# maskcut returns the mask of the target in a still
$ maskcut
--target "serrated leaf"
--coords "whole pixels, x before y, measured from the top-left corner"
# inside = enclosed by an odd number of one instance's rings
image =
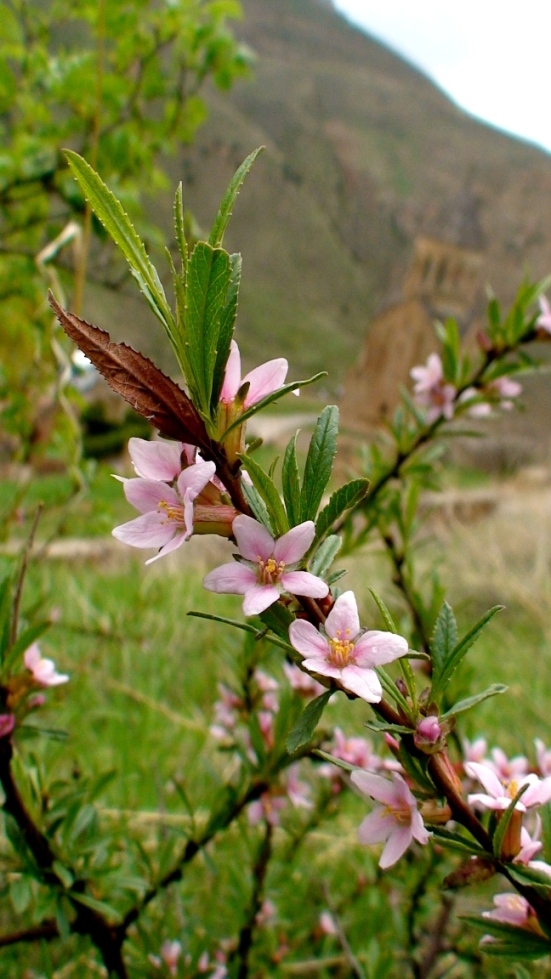
[[[452,716],[455,716],[468,710],[480,703],[491,697],[505,693],[508,689],[507,685],[499,684],[493,684],[478,694],[458,701],[441,716],[442,720]]]
[[[282,487],[285,504],[290,526],[293,527],[297,525],[301,522],[301,503],[300,499],[301,491],[300,478],[298,466],[296,446],[298,434],[298,431],[290,440],[286,448],[283,460],[282,469]]]
[[[113,390],[127,401],[138,413],[142,415],[166,437],[193,444],[204,450],[210,458],[212,447],[205,426],[194,405],[178,385],[157,368],[151,361],[125,344],[113,342],[107,332],[64,310],[50,293],[50,303],[66,333],[91,360]]]
[[[242,480],[241,483],[242,492],[252,512],[258,521],[263,524],[273,537],[274,531],[266,505],[258,492],[254,486]]]
[[[316,522],[316,539],[321,541],[345,511],[354,507],[363,500],[369,490],[369,479],[356,479],[347,483],[332,494],[327,505],[321,511]]]
[[[329,535],[323,542],[317,550],[308,565],[310,572],[318,577],[326,578],[325,577],[342,545],[342,539],[337,535]]]
[[[330,477],[337,448],[337,443],[339,411],[336,406],[328,405],[322,412],[318,420],[310,442],[305,466],[301,496],[301,521],[315,520],[318,508]]]
[[[66,150],[65,154],[72,171],[92,209],[111,237],[123,253],[149,304],[166,329],[173,346],[177,349],[174,319],[166,298],[158,273],[148,257],[145,247],[132,223],[117,199],[101,179],[83,158],[73,151]]]
[[[293,754],[299,748],[311,740],[315,729],[323,713],[324,708],[334,691],[328,690],[307,705],[301,715],[297,723],[288,736],[286,742],[286,746],[289,754]]]
[[[438,688],[444,668],[457,644],[458,637],[456,620],[453,611],[448,603],[444,602],[436,621],[431,642],[431,650],[433,674],[432,692],[431,697],[435,697],[434,690]]]
[[[185,317],[185,342],[187,360],[193,374],[194,387],[199,399],[198,407],[205,417],[210,417],[214,372],[217,361],[219,340],[223,313],[233,274],[229,254],[224,250],[200,241],[196,245],[188,261],[185,289],[186,312]]]
[[[454,672],[468,651],[476,641],[485,627],[494,616],[498,612],[502,610],[504,606],[495,606],[487,612],[463,638],[454,648],[450,654],[448,655],[437,680],[433,680],[433,685],[431,691],[431,698],[437,700],[438,696],[445,688],[452,676]]]
[[[214,247],[219,247],[222,245],[224,234],[231,216],[232,210],[241,187],[247,175],[259,154],[263,151],[264,147],[261,146],[254,150],[245,160],[237,170],[232,179],[221,202],[220,208],[209,237],[209,244]]]
[[[221,314],[216,357],[213,375],[211,403],[211,416],[215,415],[218,405],[225,374],[225,370],[230,351],[231,342],[233,335],[237,313],[242,264],[241,254],[232,254],[230,258],[230,276],[224,305]]]
[[[277,537],[281,536],[289,530],[289,524],[285,510],[275,483],[259,464],[252,458],[244,454],[238,454],[244,468],[249,474],[256,489],[267,506],[269,517]]]

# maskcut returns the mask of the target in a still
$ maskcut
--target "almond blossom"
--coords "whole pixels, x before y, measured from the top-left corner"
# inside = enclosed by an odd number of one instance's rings
[[[374,668],[386,664],[407,653],[408,645],[405,639],[388,632],[376,631],[361,632],[356,600],[351,590],[338,597],[327,618],[324,627],[325,634],[319,631],[308,621],[297,619],[289,627],[290,644],[305,658],[303,664],[308,671],[337,679],[344,689],[371,703],[379,702],[382,697],[382,688]]]
[[[427,420],[431,423],[442,417],[448,420],[452,419],[454,412],[454,404],[456,396],[456,389],[453,384],[445,382],[442,362],[439,354],[431,353],[428,358],[425,366],[420,365],[412,368],[409,373],[414,382],[414,398],[418,405],[427,409]]]
[[[551,777],[541,780],[534,774],[530,774],[504,782],[500,781],[494,770],[486,764],[470,762],[464,766],[467,774],[477,779],[485,789],[487,793],[475,793],[469,794],[468,799],[469,804],[479,805],[485,808],[496,810],[507,810],[513,800],[523,786],[527,787],[523,794],[515,805],[515,809],[524,812],[529,808],[547,803],[551,798]]]
[[[529,928],[533,922],[536,926],[534,930],[540,931],[535,914],[527,900],[518,894],[512,893],[502,893],[494,896],[493,900],[495,908],[489,911],[482,912],[482,916],[488,919],[518,927]],[[482,941],[495,940],[490,936],[486,936]]]
[[[431,834],[426,829],[415,798],[403,778],[397,773],[391,773],[392,782],[378,775],[362,771],[354,771],[351,776],[351,780],[363,794],[380,803],[363,821],[358,830],[358,838],[360,842],[370,845],[387,841],[378,864],[384,870],[396,863],[414,840],[423,845],[428,843]]]
[[[123,480],[125,496],[141,515],[113,529],[113,537],[137,548],[158,548],[158,553],[145,562],[149,564],[177,548],[192,535],[194,526],[194,502],[214,476],[216,468],[214,462],[200,462],[189,465],[178,473],[173,487],[158,476],[147,478],[141,476]],[[141,458],[142,471],[146,469],[151,472],[172,471],[169,458],[145,458],[148,465],[144,466]]]
[[[243,400],[243,409],[246,410],[283,386],[288,370],[288,361],[284,358],[275,359],[258,366],[241,378],[241,361],[240,352],[236,341],[232,340],[219,401],[223,404],[228,405],[236,399],[239,391],[244,385],[248,383],[248,389]]]
[[[24,665],[31,673],[34,680],[39,686],[46,687],[59,685],[69,681],[69,676],[57,672],[54,663],[51,659],[42,657],[38,644],[35,642],[28,648],[24,654]]]
[[[466,389],[461,395],[459,400],[462,404],[467,403],[467,413],[473,417],[486,417],[491,414],[493,405],[504,410],[512,410],[514,406],[514,399],[522,393],[522,385],[508,376],[502,376],[489,382],[479,389],[471,387]],[[482,398],[486,400],[475,400]]]
[[[301,696],[305,698],[316,697],[324,693],[326,688],[307,673],[300,669],[297,665],[283,662],[283,670],[292,689]]]
[[[315,536],[315,526],[313,521],[307,521],[293,528],[276,541],[264,526],[249,516],[239,515],[233,522],[232,528],[243,562],[232,562],[215,569],[204,578],[203,585],[206,589],[218,593],[244,595],[243,610],[245,615],[258,615],[279,599],[282,592],[315,598],[325,598],[330,590],[323,580],[306,571],[294,570],[307,552]]]

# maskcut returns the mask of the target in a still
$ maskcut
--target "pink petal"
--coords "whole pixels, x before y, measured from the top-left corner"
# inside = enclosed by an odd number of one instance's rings
[[[140,548],[161,547],[171,540],[177,528],[177,524],[167,520],[165,516],[154,511],[150,511],[113,529],[112,534],[115,538],[131,546]]]
[[[317,656],[311,656],[303,660],[303,664],[304,668],[313,673],[341,680],[341,670],[327,662],[327,660]]]
[[[382,698],[382,688],[376,673],[372,670],[352,666],[350,667],[344,667],[341,672],[341,679],[343,687],[350,692],[355,694],[369,703],[378,703]]]
[[[224,403],[229,403],[233,401],[236,396],[241,385],[241,361],[239,349],[236,342],[232,339],[230,347],[230,352],[226,363],[225,374],[220,396],[220,401]]]
[[[364,818],[358,829],[358,838],[361,843],[369,845],[377,844],[388,839],[396,825],[396,820],[392,814],[388,812],[387,808],[383,806],[378,806]]]
[[[171,482],[180,472],[182,468],[181,461],[182,443],[163,441],[150,441],[136,437],[129,438],[128,447],[131,459],[138,476],[148,479]]]
[[[285,572],[281,577],[281,583],[283,588],[292,595],[308,596],[314,598],[323,598],[327,596],[329,592],[329,587],[324,581],[308,572],[302,571]]]
[[[127,501],[142,513],[156,511],[160,503],[164,503],[180,508],[180,500],[175,491],[166,483],[139,477],[125,480],[124,485],[124,491]]]
[[[246,565],[241,564],[237,562],[230,562],[215,569],[205,576],[203,580],[203,587],[208,590],[218,593],[229,594],[245,594],[246,591],[256,584],[257,580],[256,575],[252,569]]]
[[[408,649],[408,642],[402,637],[389,632],[373,630],[365,633],[355,642],[355,660],[358,665],[365,668],[371,668],[389,663],[407,653]]]
[[[291,643],[296,650],[304,656],[315,656],[320,657],[325,660],[329,654],[330,648],[327,639],[310,623],[304,620],[297,619],[289,626],[289,635]]]
[[[414,839],[422,845],[427,844],[430,838],[430,833],[426,828],[424,824],[423,819],[419,811],[416,808],[412,810],[411,817],[411,829]]]
[[[508,797],[503,795],[499,798],[481,793],[468,794],[467,800],[470,806],[478,804],[488,809],[501,810],[507,809],[512,800]],[[525,807],[520,801],[515,808],[525,812]]]
[[[352,642],[360,631],[360,624],[356,600],[353,592],[350,590],[338,597],[327,618],[325,626],[328,635],[332,638],[349,638]]]
[[[466,772],[469,776],[477,779],[483,786],[489,794],[495,798],[499,798],[505,796],[505,789],[496,775],[487,765],[475,762],[469,762],[464,767]]]
[[[535,776],[528,775],[521,784],[525,784],[530,781],[530,786],[521,797],[521,801],[528,807],[535,805],[542,805],[547,803],[551,798],[551,777],[547,777],[541,781]]]
[[[42,659],[38,643],[34,642],[31,646],[28,647],[24,654],[24,666],[32,672],[37,663]]]
[[[396,825],[396,827],[390,836],[379,861],[379,865],[382,869],[386,869],[396,863],[407,849],[412,841],[412,833],[410,825]]]
[[[280,593],[279,589],[273,585],[263,585],[255,584],[255,586],[247,590],[243,603],[243,611],[246,616],[258,614],[264,611],[271,605],[279,599]]]
[[[257,367],[244,376],[242,383],[249,382],[250,386],[243,407],[248,408],[277,390],[284,384],[288,369],[288,361],[282,357],[267,362]]]
[[[392,807],[403,804],[401,793],[397,790],[396,784],[388,779],[372,773],[363,771],[356,771],[351,774],[351,780],[358,788],[362,793],[386,806]]]
[[[315,525],[313,521],[306,521],[293,528],[276,541],[273,553],[276,561],[278,562],[282,561],[285,565],[291,565],[300,561],[304,556],[308,550],[315,536]]]
[[[194,500],[197,496],[206,486],[216,471],[216,465],[212,462],[199,462],[181,472],[178,478],[178,488],[181,495],[190,494],[189,499]]]
[[[189,535],[180,530],[169,542],[162,546],[162,547],[156,555],[146,560],[145,564],[149,565],[178,548],[188,539]]]
[[[253,518],[245,515],[239,515],[233,522],[232,529],[241,555],[245,558],[256,563],[259,559],[265,562],[274,554],[274,540],[265,527]]]

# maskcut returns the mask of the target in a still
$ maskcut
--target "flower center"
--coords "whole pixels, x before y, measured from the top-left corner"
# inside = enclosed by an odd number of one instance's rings
[[[184,512],[183,507],[176,504],[169,503],[165,500],[161,500],[158,505],[158,511],[164,511],[169,522],[172,521],[180,524],[184,523]]]
[[[281,561],[277,562],[272,556],[267,561],[263,561],[259,556],[258,560],[259,572],[259,579],[261,583],[266,585],[273,584],[278,582],[285,569],[285,563]]]
[[[329,659],[330,663],[338,668],[343,668],[353,659],[354,647],[354,643],[350,640],[341,638],[339,632],[335,638],[329,639],[330,651]]]
[[[508,794],[511,799],[514,799],[517,794],[519,790],[519,786],[518,782],[513,778],[509,783],[507,790]]]
[[[388,815],[392,816],[394,820],[401,824],[409,823],[411,820],[411,811],[409,807],[405,806],[400,807],[388,805],[384,809],[383,815]]]

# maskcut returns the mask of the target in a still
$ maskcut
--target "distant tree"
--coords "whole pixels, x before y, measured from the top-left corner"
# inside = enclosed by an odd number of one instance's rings
[[[68,169],[62,149],[67,146],[85,155],[109,179],[125,206],[141,224],[145,237],[154,238],[154,229],[144,227],[142,205],[144,194],[163,188],[163,157],[191,139],[207,114],[201,90],[208,78],[223,90],[247,70],[251,57],[229,32],[228,21],[242,14],[236,0],[0,0],[0,222],[0,299],[2,303],[2,328],[0,336],[0,419],[4,431],[3,452],[27,455],[36,435],[37,407],[45,390],[51,407],[53,384],[67,372],[62,346],[45,306],[46,280],[53,280],[59,290],[68,277],[57,275],[63,266],[71,272],[72,307],[81,310],[91,236],[103,242],[100,258],[94,262],[93,276],[113,285],[113,266],[102,252],[109,247]]]

